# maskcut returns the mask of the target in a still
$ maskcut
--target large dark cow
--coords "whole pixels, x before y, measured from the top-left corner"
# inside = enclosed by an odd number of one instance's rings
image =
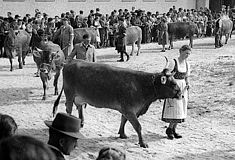
[[[82,105],[87,103],[98,108],[110,108],[119,111],[122,115],[120,128],[119,130],[120,138],[127,138],[124,129],[127,119],[131,123],[138,135],[139,139],[139,143],[141,147],[147,147],[147,144],[143,140],[141,132],[141,126],[138,120],[138,117],[146,113],[151,103],[158,99],[173,98],[178,98],[182,95],[179,87],[176,83],[171,73],[169,73],[168,69],[164,69],[161,73],[150,73],[115,67],[105,64],[87,62],[80,60],[74,60],[70,63],[65,65],[63,71],[63,88],[54,105],[53,111],[53,115],[55,115],[63,89],[66,97],[66,112],[71,115],[73,103],[77,106],[78,110],[82,110]]]
[[[172,49],[173,47],[173,42],[174,38],[178,38],[177,39],[181,38],[185,38],[186,36],[189,37],[190,43],[189,42],[190,47],[193,47],[193,38],[194,34],[198,34],[198,28],[196,24],[192,22],[175,22],[173,23],[168,23],[168,31],[170,44],[169,49]]]
[[[137,56],[139,55],[141,47],[142,35],[142,31],[140,27],[136,26],[130,26],[132,27],[128,27],[126,30],[126,45],[132,45],[132,49],[130,55],[133,55],[134,51],[135,43],[137,43],[138,50],[137,51]],[[114,35],[118,26],[116,25],[118,24],[114,25],[113,30],[114,28]]]
[[[83,41],[83,37],[85,34],[89,34],[91,38],[91,44],[96,45],[97,32],[96,29],[91,27],[92,28],[78,28],[74,29],[74,38],[73,43],[74,45]],[[55,35],[53,38],[53,42],[60,45],[60,34],[57,33],[57,32],[53,35]]]
[[[48,80],[52,79],[51,78],[51,71],[54,71],[55,73],[54,80],[54,84],[53,82],[55,89],[54,94],[57,95],[58,95],[58,85],[57,87],[58,79],[60,74],[60,70],[61,70],[65,61],[65,59],[64,54],[59,45],[52,43],[54,42],[48,41],[44,41],[43,38],[38,35],[36,31],[34,31],[32,35],[32,40],[33,48],[37,47],[38,54],[33,53],[34,61],[35,61],[40,72],[40,77],[42,81],[43,85],[44,92],[43,97],[42,99],[45,100],[46,98],[46,91],[48,87]]]
[[[29,50],[29,45],[31,37],[30,34],[23,30],[15,31],[12,29],[10,29],[9,32],[6,37],[4,41],[4,49],[8,58],[9,58],[10,64],[10,71],[13,71],[13,66],[12,66],[14,55],[15,57],[14,53],[18,55],[19,69],[22,69],[25,64],[25,58]]]

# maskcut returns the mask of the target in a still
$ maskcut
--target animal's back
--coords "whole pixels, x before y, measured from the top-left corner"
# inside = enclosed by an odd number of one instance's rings
[[[74,44],[75,44],[79,43],[83,41],[83,35],[88,34],[91,36],[91,44],[95,44],[96,42],[97,31],[93,28],[78,28],[74,29]]]
[[[182,38],[188,35],[190,35],[190,36],[194,34],[195,32],[196,34],[197,27],[195,23],[189,22],[176,22],[172,23],[168,23],[168,32],[170,36],[175,36],[179,38]]]
[[[18,35],[17,36],[18,40],[18,44],[21,45],[22,45],[22,50],[24,51],[28,51],[29,50],[29,46],[31,38],[31,35],[27,32],[24,30],[20,30]]]
[[[141,97],[138,91],[141,85],[148,85],[146,79],[152,78],[150,73],[149,73],[111,66],[109,65],[98,63],[93,63],[80,60],[77,60],[65,65],[63,71],[63,79],[64,87],[68,90],[75,90],[74,93],[78,96],[80,101],[88,103],[97,107],[108,107],[114,109],[119,110],[120,108],[118,104],[125,102],[121,99],[125,99],[125,101],[129,101],[125,98],[127,98],[131,101],[137,97]],[[138,99],[135,101],[139,101]]]
[[[128,27],[126,31],[127,37],[126,36],[126,41],[127,45],[132,44],[138,41],[140,41],[141,43],[142,37],[142,31],[140,27],[136,26],[130,26],[132,27]]]
[[[222,22],[222,33],[225,34],[231,33],[233,26],[233,22],[229,19],[223,19]]]

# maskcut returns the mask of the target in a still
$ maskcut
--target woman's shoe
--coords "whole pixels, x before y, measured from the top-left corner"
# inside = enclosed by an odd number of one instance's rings
[[[173,132],[174,137],[178,139],[183,137],[182,136],[182,135],[179,134],[175,132],[175,129],[172,130]]]
[[[118,62],[123,62],[125,60],[121,59],[119,60],[116,61]]]
[[[166,131],[166,133],[169,139],[172,140],[174,139],[173,132],[174,131],[170,128],[167,128]]]

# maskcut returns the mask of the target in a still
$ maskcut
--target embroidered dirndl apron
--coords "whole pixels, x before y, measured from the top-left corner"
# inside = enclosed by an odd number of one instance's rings
[[[177,84],[180,88],[183,93],[182,93],[184,98],[180,99],[172,98],[165,99],[163,107],[162,116],[162,120],[168,123],[179,123],[184,122],[187,115],[187,110],[188,96],[188,92],[186,88],[185,90],[186,85],[186,81],[185,80],[187,74],[188,68],[187,62],[186,64],[186,72],[179,72],[178,67],[177,61],[174,59],[175,63],[175,66],[173,72],[176,72],[174,76],[175,79]]]

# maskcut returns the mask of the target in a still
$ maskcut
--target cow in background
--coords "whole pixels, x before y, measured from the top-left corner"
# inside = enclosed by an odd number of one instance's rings
[[[8,33],[5,38],[4,43],[4,49],[6,54],[9,59],[10,63],[10,71],[14,71],[13,70],[12,62],[13,64],[13,58],[17,55],[18,55],[19,69],[22,69],[25,64],[25,58],[27,54],[29,51],[29,45],[31,37],[29,33],[28,33],[24,30],[14,30],[11,28],[10,28]]]
[[[233,27],[233,21],[232,21],[229,19],[222,19],[222,24],[220,38],[222,41],[222,37],[224,34],[225,38],[225,43],[226,45],[230,36],[231,38]]]
[[[170,44],[169,49],[173,49],[173,40],[176,39],[185,38],[187,36],[189,38],[190,42],[189,44],[192,49],[193,47],[193,38],[194,34],[198,34],[198,28],[197,24],[196,24],[192,22],[176,22],[172,23],[168,23],[168,31]]]
[[[54,95],[58,95],[58,88],[57,83],[58,85],[58,79],[60,75],[60,72],[62,68],[65,61],[65,57],[63,52],[60,47],[60,46],[50,41],[45,41],[43,35],[43,31],[41,30],[35,31],[37,30],[33,30],[32,39],[32,47],[36,49],[36,52],[32,52],[35,54],[33,54],[34,60],[37,65],[43,85],[44,92],[42,100],[43,99],[44,101],[47,97],[46,91],[48,87],[48,82],[51,78],[51,72],[54,71],[55,73],[54,79],[54,83],[53,83],[55,88]]]
[[[91,43],[92,45],[96,45],[97,32],[96,29],[91,27],[92,28],[78,28],[74,29],[74,38],[73,43],[74,45],[83,41],[83,37],[85,34],[89,34],[91,38]],[[60,41],[60,37],[58,36],[54,36],[53,38],[53,42],[59,45]],[[59,35],[61,34],[56,34],[55,32],[55,35]]]
[[[142,31],[140,27],[136,26],[130,26],[132,27],[127,27],[126,30],[126,45],[132,45],[132,49],[130,55],[132,56],[134,53],[135,45],[137,42],[137,48],[138,46],[137,55],[136,53],[137,57],[140,53],[141,46],[142,36]],[[117,29],[117,25],[116,23],[113,27],[114,32],[114,36],[115,38],[115,33]]]

